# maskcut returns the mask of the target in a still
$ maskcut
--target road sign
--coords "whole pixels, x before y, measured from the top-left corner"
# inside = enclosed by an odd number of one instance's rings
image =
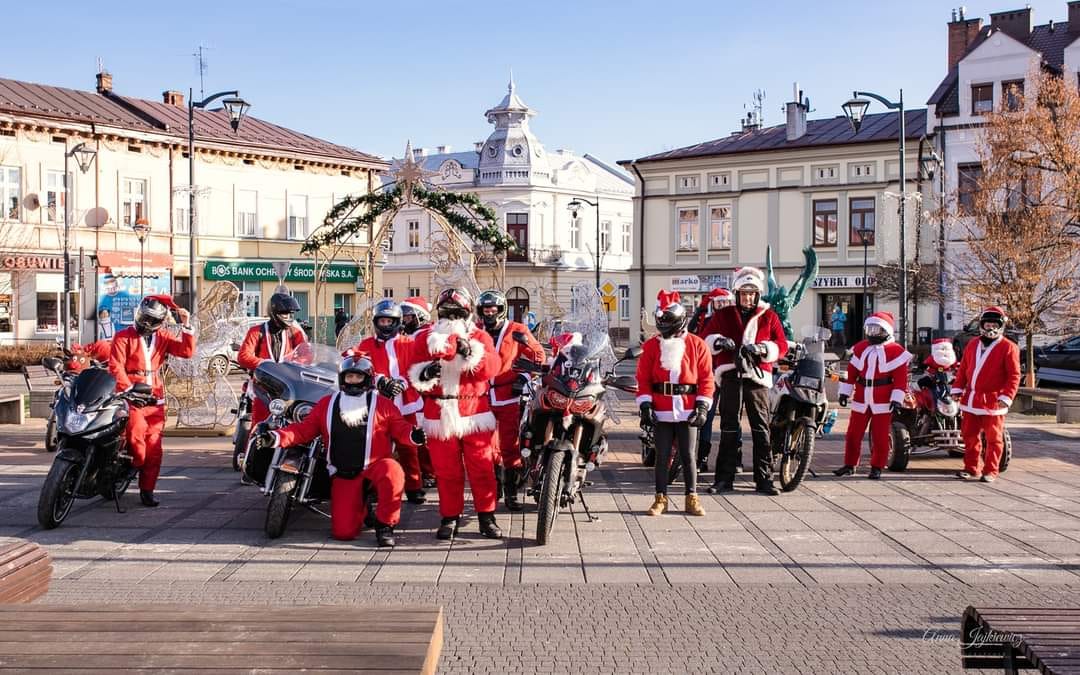
[[[607,312],[612,312],[616,311],[617,307],[617,298],[612,295],[602,295],[602,302]]]
[[[610,281],[605,281],[600,287],[601,292],[605,296],[613,296],[615,292],[616,288]]]

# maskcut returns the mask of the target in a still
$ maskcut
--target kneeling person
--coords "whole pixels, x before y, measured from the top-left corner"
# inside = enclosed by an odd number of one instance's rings
[[[424,443],[423,432],[407,422],[392,402],[374,392],[374,370],[371,362],[364,353],[346,357],[340,366],[339,375],[340,392],[323,397],[305,418],[276,431],[264,432],[255,439],[260,446],[287,447],[308,443],[319,434],[326,449],[328,469],[331,475],[331,532],[336,540],[353,540],[358,536],[365,518],[366,505],[363,495],[364,480],[370,482],[377,495],[375,535],[380,546],[394,546],[394,526],[399,522],[404,482],[403,468],[392,456],[392,442],[413,447]]]

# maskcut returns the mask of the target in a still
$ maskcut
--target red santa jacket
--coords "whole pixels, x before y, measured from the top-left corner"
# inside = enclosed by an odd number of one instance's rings
[[[356,465],[365,469],[373,461],[392,456],[392,443],[413,447],[410,437],[413,425],[404,419],[394,404],[373,390],[361,396],[343,396],[340,391],[323,397],[303,420],[292,423],[272,433],[275,437],[275,447],[289,447],[306,444],[320,435],[327,454],[328,469],[331,475],[337,471],[332,460],[342,451],[362,453],[362,458],[356,457],[352,458]],[[334,425],[344,425],[342,418],[355,415],[367,424],[364,430],[366,441],[363,446],[344,449],[332,447]],[[335,403],[340,402],[340,411],[337,420],[333,414]],[[372,402],[376,403],[372,412]]]
[[[697,402],[703,402],[711,408],[715,385],[710,350],[702,339],[696,335],[688,333],[683,335],[665,339],[658,335],[651,337],[643,344],[637,367],[638,395],[635,400],[639,406],[646,401],[652,403],[658,420],[664,422],[684,422],[689,418]],[[695,385],[696,389],[694,393],[680,394],[664,393],[663,388],[665,384]]]
[[[398,335],[384,341],[374,336],[370,336],[360,341],[353,350],[366,353],[374,367],[376,374],[401,380],[408,384],[407,374],[402,367],[398,352],[401,346],[413,341],[412,336]],[[414,387],[410,386],[402,394],[395,397],[394,401],[402,415],[411,415],[417,413],[424,406],[419,394]]]
[[[262,361],[268,359],[280,363],[289,352],[298,345],[308,340],[304,332],[298,325],[282,330],[280,354],[274,355],[271,351],[271,339],[268,322],[259,325],[253,326],[249,329],[241,345],[237,358],[237,363],[243,368],[250,371],[254,371]]]
[[[412,342],[402,344],[398,354],[399,362],[408,374],[408,379],[423,397],[423,408],[417,415],[417,420],[429,437],[440,439],[460,438],[480,431],[489,431],[495,429],[496,421],[490,407],[489,382],[499,371],[501,362],[487,333],[466,320],[441,319],[417,333]],[[437,360],[441,365],[441,375],[435,379],[424,381],[419,378],[425,366]],[[456,353],[458,340],[467,340],[471,348],[470,356],[466,358]]]
[[[117,333],[113,339],[109,360],[109,370],[117,382],[117,391],[129,390],[135,383],[145,383],[151,386],[154,396],[163,404],[165,392],[160,370],[167,357],[171,355],[180,358],[191,358],[195,351],[195,337],[191,328],[183,328],[179,338],[173,336],[163,326],[154,334],[149,345],[138,333],[134,326],[130,326]]]
[[[542,363],[546,355],[543,348],[525,325],[507,319],[494,342],[494,347],[500,359],[501,364],[497,375],[491,379],[490,397],[493,408],[519,404],[519,397],[513,394],[513,383],[519,378],[520,372],[513,369],[513,362],[520,356],[538,364]],[[512,338],[515,331],[521,331],[526,337],[528,345],[522,345]],[[482,326],[477,326],[482,330]]]
[[[848,364],[846,382],[840,384],[838,394],[850,396],[851,407],[855,412],[878,414],[890,413],[890,402],[903,403],[907,393],[908,379],[908,364],[912,355],[897,343],[891,340],[881,344],[873,344],[863,339],[852,348],[852,356]]]
[[[788,343],[779,318],[767,303],[759,302],[758,307],[744,324],[740,310],[736,305],[727,306],[714,313],[707,323],[703,331],[707,336],[704,341],[717,357],[714,361],[714,372],[718,382],[723,373],[735,369],[735,358],[738,348],[745,344],[764,344],[768,353],[758,361],[764,377],[758,378],[754,372],[742,374],[744,377],[766,387],[772,387],[772,365],[782,356],[787,353]],[[736,351],[723,351],[715,348],[714,341],[717,336],[723,336],[735,341]]]
[[[966,413],[978,415],[1005,415],[1018,390],[1021,377],[1019,359],[1019,349],[1015,343],[1001,337],[985,347],[980,339],[972,340],[964,351],[951,393],[959,396],[960,408]],[[998,402],[1004,403],[1006,407],[998,407]]]

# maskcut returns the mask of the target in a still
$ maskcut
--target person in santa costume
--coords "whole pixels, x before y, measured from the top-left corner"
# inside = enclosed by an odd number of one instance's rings
[[[845,437],[844,465],[833,472],[838,476],[853,475],[859,462],[863,436],[869,425],[871,438],[870,469],[868,478],[878,480],[886,466],[891,445],[892,413],[904,402],[908,386],[908,364],[912,356],[904,347],[894,341],[895,319],[890,312],[876,312],[864,321],[864,339],[854,345],[848,366],[846,379],[839,387],[839,406],[844,407],[851,406],[852,411]]]
[[[925,372],[917,379],[914,388],[917,392],[916,396],[920,406],[928,410],[933,410],[936,403],[932,388],[938,375],[942,373],[950,373],[954,376],[959,366],[951,340],[947,338],[939,338],[933,340],[930,354],[921,362]]]
[[[711,319],[723,308],[734,304],[734,295],[727,288],[715,288],[704,296],[702,303],[708,305],[696,328],[692,324],[688,329],[703,339],[709,335]],[[705,423],[700,428],[698,434],[698,471],[704,473],[707,469],[708,459],[711,453],[711,441],[715,416],[719,407],[720,387],[715,387],[713,402],[708,412]],[[737,473],[742,473],[741,433],[737,453]],[[718,356],[713,356],[713,368],[719,367]]]
[[[1004,446],[1004,427],[1005,417],[1018,391],[1021,376],[1018,346],[1004,337],[1004,329],[1008,318],[1000,307],[989,307],[982,312],[979,321],[980,336],[977,342],[969,344],[963,353],[952,391],[958,398],[962,412],[961,433],[965,448],[964,470],[956,474],[958,478],[966,480],[980,479],[984,482],[993,482],[997,477]]]
[[[496,497],[495,461],[497,457],[495,432],[496,420],[490,405],[490,380],[499,372],[501,362],[490,337],[470,321],[473,305],[470,294],[462,289],[447,289],[440,294],[436,304],[437,322],[417,333],[407,350],[407,357],[403,359],[410,383],[422,394],[423,408],[416,416],[426,435],[437,479],[441,524],[436,533],[439,539],[451,539],[456,532],[464,507],[464,487],[467,474],[482,536],[493,538],[503,537],[495,519]]]
[[[156,403],[142,407],[131,407],[125,433],[133,467],[139,471],[140,501],[146,507],[156,507],[159,503],[154,493],[162,461],[162,435],[166,417],[164,384],[161,369],[168,356],[191,358],[195,352],[196,339],[189,322],[190,317],[187,310],[179,308],[170,296],[162,294],[143,297],[136,310],[133,324],[117,333],[113,339],[109,360],[109,371],[116,380],[117,391],[129,391],[136,383],[144,383],[150,386]],[[170,310],[176,310],[181,326],[180,337],[175,337],[163,326]]]
[[[402,301],[401,306],[402,317],[401,324],[401,329],[404,334],[409,335],[413,335],[431,322],[431,315],[430,306],[426,299],[421,296],[412,296]]]
[[[756,491],[769,495],[780,494],[773,483],[771,461],[768,390],[772,385],[772,365],[787,352],[788,343],[778,316],[761,298],[765,288],[765,274],[756,267],[744,267],[737,270],[733,282],[737,304],[722,308],[714,315],[707,327],[706,343],[717,356],[715,374],[720,386],[721,439],[719,448],[715,481],[709,489],[710,493],[733,491],[739,449],[741,411],[745,409],[750,424],[753,441],[753,472]]]
[[[277,292],[272,295],[269,302],[269,320],[260,325],[252,326],[247,332],[239,350],[236,361],[243,368],[251,373],[263,362],[268,361],[280,363],[299,345],[308,341],[304,332],[298,324],[295,318],[300,309],[298,301],[286,292]],[[258,424],[268,418],[269,412],[265,404],[258,397],[251,396],[251,428],[256,428]]]
[[[355,348],[355,352],[366,354],[373,364],[376,375],[376,387],[380,393],[392,400],[406,420],[413,421],[422,404],[418,391],[409,386],[398,355],[399,345],[411,341],[411,337],[401,334],[402,310],[392,299],[382,299],[373,308],[373,334],[361,340]],[[424,491],[418,449],[409,443],[397,447],[398,456],[405,474],[405,495],[410,503],[419,505],[426,502],[426,495]]]
[[[687,331],[687,314],[678,293],[661,290],[658,295],[654,321],[660,334],[650,338],[643,344],[636,371],[638,394],[636,398],[642,426],[653,426],[656,451],[654,472],[656,495],[648,514],[656,517],[668,510],[668,472],[673,446],[677,444],[683,465],[685,488],[685,513],[696,516],[706,515],[696,492],[697,464],[697,428],[703,425],[713,401],[714,385],[710,350],[701,338]]]
[[[331,533],[335,539],[348,541],[356,538],[362,529],[366,515],[366,501],[364,497],[364,481],[369,482],[377,496],[375,534],[379,547],[395,546],[394,528],[399,522],[405,477],[401,466],[392,456],[392,443],[414,446],[424,442],[424,434],[402,416],[394,403],[374,391],[375,369],[371,360],[364,353],[352,353],[343,360],[339,369],[339,391],[322,398],[305,418],[275,431],[264,431],[257,436],[256,443],[261,447],[289,447],[306,444],[320,436],[327,455],[327,467],[331,477]]]
[[[480,326],[492,340],[501,362],[498,373],[491,380],[490,398],[492,410],[495,416],[502,473],[501,477],[497,475],[497,483],[501,481],[507,509],[518,512],[523,509],[517,494],[521,476],[522,460],[520,448],[519,430],[521,415],[520,401],[522,373],[514,369],[513,364],[520,357],[538,364],[542,363],[545,357],[545,351],[526,326],[507,319],[507,301],[505,296],[495,289],[482,292],[477,301],[477,313]],[[524,335],[525,345],[514,339],[515,332]]]

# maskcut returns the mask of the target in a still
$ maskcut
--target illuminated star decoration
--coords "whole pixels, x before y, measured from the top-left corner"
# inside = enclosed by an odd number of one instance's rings
[[[397,169],[391,172],[392,177],[397,185],[402,187],[402,198],[407,206],[415,204],[413,192],[416,187],[422,188],[427,179],[439,173],[435,171],[429,171],[423,168],[423,163],[415,161],[411,145],[411,141],[407,141],[404,157]]]

